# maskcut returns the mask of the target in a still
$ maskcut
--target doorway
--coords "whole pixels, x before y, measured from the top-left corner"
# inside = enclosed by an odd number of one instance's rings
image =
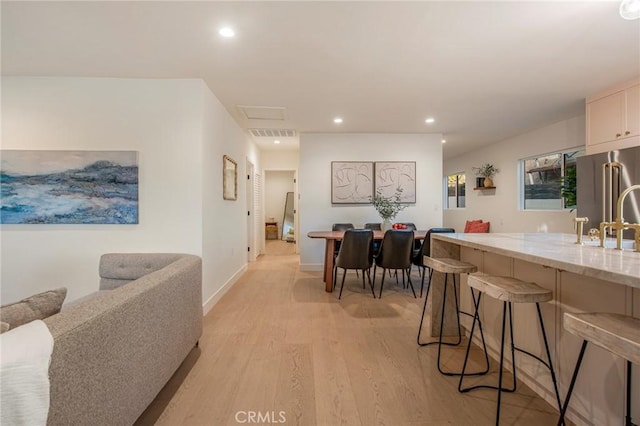
[[[275,240],[287,243],[294,253],[297,237],[295,196],[296,186],[295,182],[297,173],[293,170],[265,170],[264,175],[264,192],[265,241],[268,243]]]

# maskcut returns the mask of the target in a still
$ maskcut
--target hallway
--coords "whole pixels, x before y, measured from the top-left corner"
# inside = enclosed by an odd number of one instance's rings
[[[258,412],[270,419],[259,424],[280,423],[305,426],[360,425],[494,425],[495,393],[491,391],[478,391],[463,395],[457,392],[458,379],[440,375],[435,366],[437,351],[435,347],[418,347],[415,342],[422,302],[400,286],[389,285],[380,300],[372,298],[369,289],[362,290],[361,282],[352,271],[348,273],[342,300],[324,290],[320,272],[303,272],[298,269],[299,256],[291,254],[265,254],[249,265],[248,270],[204,319],[204,331],[200,343],[156,401],[139,420],[139,424],[182,425],[235,425],[245,423],[247,412]],[[551,407],[522,384],[516,394],[508,394],[503,398],[502,425],[555,425],[556,414]],[[446,366],[454,370],[460,363],[465,351],[461,349],[445,349]]]

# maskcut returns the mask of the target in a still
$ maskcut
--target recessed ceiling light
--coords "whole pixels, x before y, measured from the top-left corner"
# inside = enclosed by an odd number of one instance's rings
[[[620,6],[619,11],[620,15],[625,19],[629,20],[640,19],[640,0],[623,0]]]
[[[274,140],[274,144],[280,144],[280,141],[278,140]]]
[[[434,123],[435,121],[436,120],[432,117],[430,117],[425,120],[425,123],[430,124]]]
[[[339,124],[341,124],[343,121],[343,119],[339,117],[337,117],[333,119],[334,123]]]
[[[225,27],[221,29],[220,28],[219,33],[220,35],[226,38],[230,38],[235,36],[235,32],[229,27]]]
[[[444,140],[443,138],[441,141],[442,144],[445,144],[446,142],[445,138]]]

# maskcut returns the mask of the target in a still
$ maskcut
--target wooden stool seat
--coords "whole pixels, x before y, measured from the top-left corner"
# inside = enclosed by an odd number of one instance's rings
[[[461,274],[477,272],[477,267],[472,264],[455,259],[447,258],[433,258],[428,256],[424,256],[424,265],[429,268],[436,271],[444,273]]]
[[[500,276],[494,276],[478,274],[470,274],[468,280],[468,285],[473,288],[489,296],[502,301],[516,303],[533,303],[546,302],[552,300],[553,295],[551,290],[545,289],[532,282],[525,282],[515,278]]]
[[[636,318],[619,314],[607,313],[564,313],[564,329],[579,337],[605,349],[623,358],[636,364],[640,364],[640,318]]]

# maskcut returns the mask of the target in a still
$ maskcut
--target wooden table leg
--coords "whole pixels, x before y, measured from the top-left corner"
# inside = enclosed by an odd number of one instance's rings
[[[333,275],[334,259],[335,239],[326,239],[325,254],[324,280],[326,284],[325,288],[326,292],[333,292]]]

